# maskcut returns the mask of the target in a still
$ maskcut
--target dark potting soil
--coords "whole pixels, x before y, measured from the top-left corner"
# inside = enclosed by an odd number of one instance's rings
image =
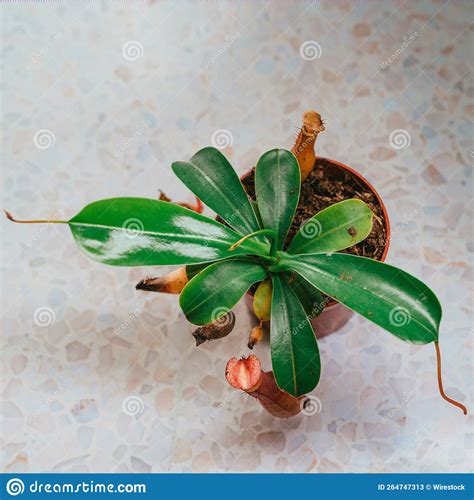
[[[374,193],[353,174],[331,162],[317,157],[315,168],[302,184],[299,202],[293,223],[288,234],[285,246],[289,243],[304,222],[320,211],[335,203],[348,199],[357,198],[365,202],[370,208],[374,214],[373,230],[365,240],[343,251],[343,252],[375,259],[381,260],[387,241],[384,213],[380,204]],[[251,198],[255,200],[254,175],[254,169],[242,181],[245,189]]]

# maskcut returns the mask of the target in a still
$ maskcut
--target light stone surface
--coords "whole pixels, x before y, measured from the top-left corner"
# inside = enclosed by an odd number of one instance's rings
[[[122,196],[157,197],[160,188],[176,200],[193,199],[171,172],[171,161],[185,159],[214,139],[241,174],[254,164],[262,152],[275,147],[290,148],[303,111],[314,108],[327,120],[327,130],[318,140],[318,154],[339,160],[361,171],[383,195],[391,218],[393,236],[388,260],[426,281],[436,291],[444,307],[441,335],[446,391],[474,410],[472,398],[472,216],[472,190],[474,86],[472,80],[472,6],[467,2],[222,2],[79,3],[2,4],[2,205],[19,217],[70,217],[94,199]],[[411,346],[356,316],[340,331],[320,341],[323,370],[321,383],[312,395],[322,401],[315,415],[278,420],[265,413],[253,399],[232,390],[223,379],[226,359],[244,352],[251,319],[243,303],[237,306],[237,327],[228,338],[196,348],[175,297],[140,294],[133,287],[139,279],[162,271],[106,267],[88,260],[76,247],[66,226],[15,225],[2,221],[2,345],[1,446],[3,471],[122,472],[196,471],[359,472],[472,471],[473,421],[438,396],[433,345]],[[255,349],[269,370],[268,343]]]

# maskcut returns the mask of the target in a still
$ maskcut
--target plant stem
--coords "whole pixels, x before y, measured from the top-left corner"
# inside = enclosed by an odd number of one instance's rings
[[[278,248],[277,247],[277,243],[276,238],[273,238],[272,241],[270,251],[270,256],[274,258],[276,258]]]
[[[269,267],[269,271],[272,272],[278,273],[279,272],[288,271],[289,269],[288,264],[287,266],[285,258],[287,254],[283,251],[278,251],[274,261],[273,265]]]
[[[468,412],[466,407],[462,404],[452,399],[445,394],[443,387],[441,372],[441,355],[438,341],[434,341],[436,351],[437,359],[437,366],[438,384],[440,393],[443,398],[450,403],[458,407],[463,411],[464,415],[467,415]]]
[[[55,223],[60,224],[65,224],[69,223],[67,221],[59,220],[19,220],[15,218],[14,218],[12,214],[6,210],[4,210],[4,212],[7,218],[11,221],[15,223],[30,224],[51,224]]]

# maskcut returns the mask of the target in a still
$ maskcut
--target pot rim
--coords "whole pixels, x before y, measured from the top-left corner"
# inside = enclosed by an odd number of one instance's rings
[[[344,170],[348,171],[357,178],[371,190],[376,197],[383,211],[386,233],[386,243],[380,262],[384,262],[386,258],[391,241],[390,222],[387,209],[379,193],[367,179],[356,170],[344,164],[333,159],[319,156],[316,156],[316,160],[323,160],[333,164]],[[332,309],[335,306],[341,304],[338,302],[333,300],[325,306],[324,310]],[[252,172],[253,168],[243,174],[240,178],[241,181],[247,177]]]

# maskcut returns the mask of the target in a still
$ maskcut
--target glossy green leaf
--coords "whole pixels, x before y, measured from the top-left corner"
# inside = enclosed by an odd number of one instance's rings
[[[294,291],[303,306],[308,317],[314,318],[321,314],[325,307],[329,302],[330,300],[322,295],[321,292],[304,279],[298,273],[285,273],[286,279]]]
[[[265,268],[260,264],[254,261],[236,259],[232,259],[215,263],[200,272],[185,286],[180,296],[180,305],[187,319],[193,324],[202,325],[210,323],[217,320],[231,310],[248,290],[253,283],[264,280],[267,274]]]
[[[194,264],[190,264],[186,265],[186,273],[188,280],[190,280],[206,268],[213,264],[220,261],[209,261],[209,262]],[[240,260],[248,260],[251,262],[255,262],[255,257],[250,255],[246,256],[247,255],[242,255],[237,258]],[[236,258],[233,253],[229,259],[234,259]],[[304,281],[306,280],[301,280]]]
[[[263,224],[258,206],[257,202],[251,199],[250,198],[250,202],[254,211],[255,214],[260,228],[263,229]]]
[[[310,283],[324,293],[328,295],[405,341],[422,344],[437,340],[442,313],[440,304],[436,296],[423,282],[401,270],[381,262],[366,258],[347,254],[286,255],[282,255],[277,268],[297,272]]]
[[[195,276],[201,272],[203,270],[210,265],[214,264],[216,262],[205,262],[207,263],[190,264],[186,265],[186,273],[188,280],[190,280]]]
[[[305,222],[291,242],[287,251],[293,254],[310,254],[322,252],[336,252],[350,247],[365,239],[371,233],[373,213],[365,203],[357,199],[350,199],[335,204],[321,211]]]
[[[320,375],[320,357],[316,338],[308,318],[301,303],[295,293],[282,274],[272,274],[273,293],[272,298],[270,334],[272,365],[275,378],[279,387],[294,396],[300,396],[309,392],[315,388],[319,381]]]
[[[68,222],[77,244],[92,258],[103,263],[121,266],[138,266],[188,264],[224,259],[242,254],[268,253],[269,246],[252,240],[246,241],[233,251],[229,251],[229,247],[240,239],[240,235],[214,220],[180,206],[167,202],[141,198],[115,198],[97,201],[88,205]]]
[[[205,204],[214,211],[230,226],[243,235],[259,230],[259,225],[249,199],[236,173],[224,155],[218,149],[207,147],[197,152],[188,162],[173,162],[172,167],[173,171],[186,186]]]
[[[276,246],[277,250],[283,248],[284,241],[293,219],[299,200],[301,176],[297,160],[289,150],[276,149],[267,152],[260,158],[256,166],[255,179],[256,196],[261,218],[265,228],[274,230],[277,237]]]

